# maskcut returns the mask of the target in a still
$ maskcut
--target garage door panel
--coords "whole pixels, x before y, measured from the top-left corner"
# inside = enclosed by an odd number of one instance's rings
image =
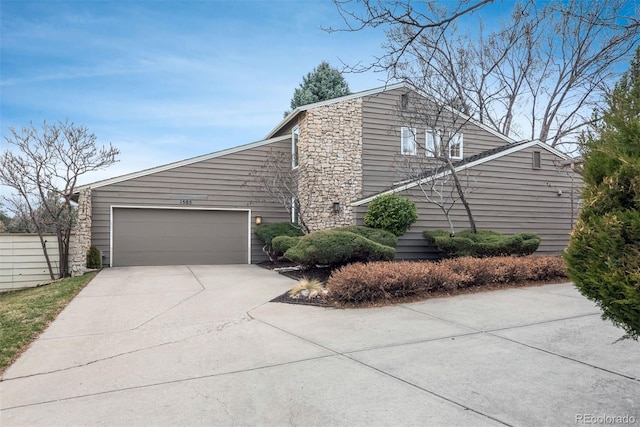
[[[239,264],[238,259],[246,256],[246,251],[229,251],[222,254],[217,254],[215,259],[198,251],[189,252],[185,251],[179,252],[153,251],[147,251],[143,252],[131,252],[125,255],[128,256],[122,265],[116,261],[116,266],[138,266],[142,265],[147,266],[178,265],[201,265],[224,264]],[[168,256],[170,260],[166,262]]]
[[[208,264],[235,264],[248,262],[248,212],[244,211],[189,210],[169,209],[113,208],[113,266],[151,265]]]

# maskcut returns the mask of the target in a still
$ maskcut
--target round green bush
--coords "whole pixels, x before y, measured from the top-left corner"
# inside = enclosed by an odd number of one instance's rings
[[[101,256],[99,249],[95,246],[91,246],[87,253],[86,262],[87,268],[94,269],[98,269],[102,267]]]
[[[364,224],[369,227],[385,230],[397,236],[403,235],[418,218],[418,213],[415,204],[407,198],[394,194],[386,194],[377,197],[371,201],[364,219]]]
[[[290,260],[305,265],[329,265],[336,266],[358,261],[392,260],[395,255],[395,249],[375,242],[355,233],[343,231],[329,230],[314,232],[299,238],[298,243],[286,251],[285,257]]]

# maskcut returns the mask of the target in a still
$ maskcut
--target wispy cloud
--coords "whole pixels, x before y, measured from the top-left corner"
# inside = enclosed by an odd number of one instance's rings
[[[68,119],[87,125],[103,142],[111,142],[122,150],[121,161],[105,174],[120,174],[261,139],[281,120],[294,90],[303,76],[323,60],[339,65],[339,59],[354,62],[366,60],[377,54],[383,34],[328,34],[320,29],[339,17],[332,3],[324,0],[228,1],[63,1],[3,1],[0,21],[1,37],[0,105],[1,131],[5,136],[9,125],[20,126],[32,121]],[[379,75],[354,75],[347,76],[353,90],[362,90],[379,85]]]

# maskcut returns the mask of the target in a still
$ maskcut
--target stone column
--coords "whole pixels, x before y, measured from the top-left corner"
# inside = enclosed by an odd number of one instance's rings
[[[86,255],[91,245],[91,188],[81,190],[79,194],[77,216],[77,222],[72,233],[69,260],[70,264],[69,268],[72,276],[82,275],[86,269]]]

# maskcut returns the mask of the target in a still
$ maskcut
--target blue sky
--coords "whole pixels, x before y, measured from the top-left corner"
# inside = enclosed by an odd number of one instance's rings
[[[87,126],[102,143],[112,143],[121,150],[120,162],[105,171],[84,177],[85,183],[260,140],[281,121],[295,88],[306,74],[325,59],[332,64],[366,62],[380,54],[385,35],[380,31],[328,34],[320,27],[340,24],[340,16],[330,0],[200,1],[11,1],[1,0],[1,126],[3,148],[9,127],[66,119]],[[371,73],[346,75],[353,92],[381,86],[384,76]]]
[[[304,76],[325,59],[334,66],[366,64],[384,53],[385,34],[382,28],[353,32],[326,33],[321,27],[343,27],[342,20],[332,0],[129,0],[93,0],[73,1],[51,0],[0,0],[0,148],[5,148],[8,127],[68,119],[77,124],[83,124],[96,134],[100,143],[111,143],[121,150],[120,162],[106,170],[82,177],[82,184],[260,140],[281,121],[294,91]],[[497,0],[478,13],[464,18],[474,23],[481,15],[488,29],[511,11],[513,0]],[[373,73],[345,74],[353,93],[384,85],[385,76]]]

